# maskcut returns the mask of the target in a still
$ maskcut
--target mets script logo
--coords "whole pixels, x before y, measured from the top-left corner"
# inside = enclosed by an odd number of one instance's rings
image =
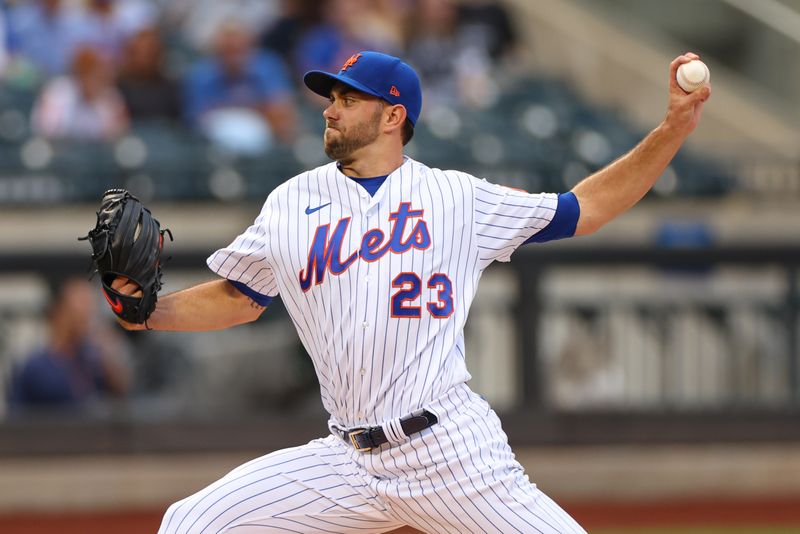
[[[358,53],[353,55],[349,58],[346,61],[342,66],[340,70],[340,72],[346,71],[348,69],[352,66],[358,61],[362,54]]]
[[[377,261],[389,252],[401,254],[413,248],[420,250],[427,249],[431,244],[431,238],[425,221],[421,219],[425,210],[413,210],[410,202],[402,202],[397,210],[389,215],[392,228],[387,241],[383,231],[378,228],[371,229],[364,234],[359,249],[350,253],[346,258],[342,260],[342,251],[343,241],[350,223],[350,217],[340,219],[331,234],[329,224],[317,227],[308,255],[307,267],[299,271],[299,284],[304,292],[309,290],[311,286],[323,283],[327,271],[336,276],[342,274],[359,258],[369,262]],[[407,235],[406,228],[410,220],[419,219]]]

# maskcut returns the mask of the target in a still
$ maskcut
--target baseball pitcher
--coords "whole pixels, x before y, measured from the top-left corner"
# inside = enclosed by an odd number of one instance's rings
[[[463,328],[482,273],[493,261],[507,261],[520,245],[592,233],[639,201],[660,176],[700,118],[710,87],[686,94],[675,82],[677,67],[699,56],[687,52],[670,64],[667,111],[664,120],[633,149],[565,194],[531,194],[503,187],[459,171],[434,169],[404,155],[403,146],[411,139],[423,105],[418,74],[401,59],[368,50],[351,57],[337,73],[310,71],[303,79],[309,90],[326,97],[324,147],[332,162],[289,179],[270,194],[252,225],[206,261],[219,278],[148,302],[146,313],[128,313],[120,322],[128,329],[203,331],[225,328],[255,320],[279,294],[316,369],[330,432],[326,437],[252,460],[207,487],[169,507],[160,528],[160,534],[243,532],[286,533],[372,533],[420,531],[430,533],[584,533],[570,516],[530,481],[509,447],[499,419],[489,405],[468,387]],[[152,292],[123,271],[112,271],[107,292],[112,307]]]

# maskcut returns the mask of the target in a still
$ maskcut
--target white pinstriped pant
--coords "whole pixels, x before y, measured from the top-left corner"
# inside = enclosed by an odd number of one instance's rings
[[[360,453],[334,435],[297,447],[277,451],[244,464],[199,492],[170,506],[163,519],[159,534],[272,533],[382,533],[407,525],[428,533],[550,533],[586,533],[569,515],[530,482],[512,453],[498,418],[488,404],[462,384],[427,408],[438,416],[439,423],[413,436],[403,444],[385,445],[369,453]]]

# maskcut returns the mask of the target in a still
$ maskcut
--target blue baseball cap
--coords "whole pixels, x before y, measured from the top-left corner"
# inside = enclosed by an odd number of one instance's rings
[[[422,96],[419,78],[414,69],[397,57],[374,51],[362,51],[351,56],[343,65],[338,74],[316,70],[305,73],[303,80],[306,86],[313,92],[325,97],[329,96],[333,87],[337,81],[360,91],[383,99],[391,104],[399,104],[405,107],[408,119],[415,125],[422,107]]]

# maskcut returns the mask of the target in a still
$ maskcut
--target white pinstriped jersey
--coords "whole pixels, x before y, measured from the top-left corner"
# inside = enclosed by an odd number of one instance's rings
[[[463,329],[482,271],[495,260],[507,262],[516,248],[552,221],[559,200],[556,194],[530,194],[486,182],[459,171],[432,169],[407,157],[402,165],[389,176],[373,197],[331,163],[292,178],[271,192],[254,224],[229,245],[209,257],[208,266],[223,278],[244,283],[258,294],[281,297],[314,364],[320,384],[323,405],[332,416],[332,423],[344,427],[372,425],[411,413],[471,378],[465,366]]]

